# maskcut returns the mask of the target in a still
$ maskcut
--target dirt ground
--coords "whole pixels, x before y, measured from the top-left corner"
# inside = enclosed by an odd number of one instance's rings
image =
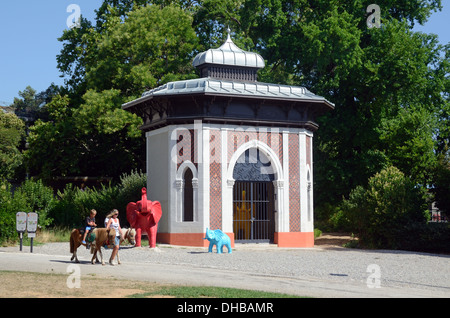
[[[0,298],[123,298],[132,296],[139,297],[139,295],[153,293],[153,295],[147,297],[160,298],[164,296],[158,295],[158,290],[167,286],[158,284],[124,280],[97,278],[93,276],[81,280],[81,288],[69,289],[67,283],[68,275],[45,274],[21,272],[14,272],[0,271]],[[315,243],[316,247],[325,248],[343,248],[342,245],[352,240],[351,236],[338,233],[325,233],[320,237],[315,239]]]
[[[63,275],[45,274],[21,272],[0,272],[0,298],[125,298],[133,295],[138,296],[145,293],[157,292],[161,288],[167,286],[141,282],[99,278],[91,277],[87,279],[82,278],[80,288],[69,289],[67,283],[68,275]],[[157,297],[156,293],[153,297]]]
[[[316,247],[325,248],[343,248],[343,245],[353,240],[353,239],[350,235],[341,233],[325,233],[320,236],[320,237],[315,239],[315,245]]]

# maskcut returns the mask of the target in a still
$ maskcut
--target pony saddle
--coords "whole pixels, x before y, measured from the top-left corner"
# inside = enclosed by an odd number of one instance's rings
[[[94,232],[92,231],[96,228],[92,228],[88,233],[86,236],[86,241],[90,243],[94,242],[96,237]],[[80,228],[78,229],[81,235],[83,236],[86,231],[85,228]]]

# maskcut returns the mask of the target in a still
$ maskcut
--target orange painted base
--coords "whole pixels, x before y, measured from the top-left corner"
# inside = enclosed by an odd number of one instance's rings
[[[204,239],[205,235],[204,233],[158,233],[157,238],[158,243],[183,246],[208,247],[210,242]],[[314,247],[314,232],[276,232],[274,238],[274,243],[278,245],[278,247],[285,247],[308,248]],[[234,233],[225,233],[230,237],[232,249],[235,247],[234,237]]]
[[[157,242],[160,243],[174,245],[184,246],[207,247],[209,246],[209,241],[204,238],[206,233],[157,233]],[[231,243],[231,247],[234,248],[234,233],[225,233],[230,237]]]
[[[278,247],[292,247],[307,248],[314,247],[314,232],[275,232],[274,243],[278,244]]]

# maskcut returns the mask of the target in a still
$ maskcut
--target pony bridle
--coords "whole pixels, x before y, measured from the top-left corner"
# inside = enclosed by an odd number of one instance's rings
[[[128,228],[130,229],[126,229],[128,230],[126,231],[123,239],[125,240],[128,239],[130,241],[130,234],[132,230],[132,228]],[[133,242],[129,242],[132,243],[133,243]]]

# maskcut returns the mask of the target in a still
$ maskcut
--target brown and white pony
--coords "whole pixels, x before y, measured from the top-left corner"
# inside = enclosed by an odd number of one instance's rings
[[[77,257],[77,250],[81,245],[85,246],[85,244],[82,244],[82,235],[79,229],[76,229],[72,230],[70,238],[70,253],[72,253],[71,261],[75,260],[76,263],[79,263],[79,261]]]
[[[80,263],[77,257],[77,250],[81,245],[85,246],[85,244],[82,244],[82,235],[78,229],[74,229],[71,233],[70,242],[70,251],[72,254],[71,262],[74,258],[76,263]],[[135,242],[136,230],[134,229],[122,229],[121,242],[120,240],[121,245],[126,239],[131,245],[135,246]],[[94,256],[96,261],[96,262],[100,262],[97,257],[96,252],[100,251],[101,258],[102,254],[100,249],[105,243],[101,244],[97,251],[95,250],[95,246],[97,243],[97,232],[103,237],[98,240],[103,241],[104,239],[104,234],[103,232],[107,229],[99,229],[103,231],[96,232],[96,241],[92,243],[91,248],[91,254],[95,254],[94,255],[91,261],[94,265]],[[115,231],[113,228],[111,233],[107,236],[111,237],[104,242],[108,241],[108,244],[112,245],[114,242]],[[119,265],[120,263],[120,259],[117,253],[117,259]],[[104,264],[103,258],[102,262],[103,266]]]
[[[128,229],[122,229],[121,233],[121,235],[122,233],[120,242],[121,246],[122,244],[125,240],[128,240],[129,243],[134,246],[136,242],[135,240],[136,234],[136,230],[132,228]]]
[[[105,265],[105,262],[103,260],[103,256],[101,251],[101,247],[105,245],[108,245],[111,249],[114,245],[115,235],[116,234],[115,229],[111,229],[107,230],[106,228],[96,228],[93,232],[95,235],[95,239],[93,243],[91,245],[91,254],[94,254],[90,263],[95,264],[94,258],[98,263],[97,252],[101,255],[100,256],[102,265]],[[118,254],[117,255],[118,262],[120,265],[120,262]],[[110,263],[112,263],[112,261],[110,258]]]

